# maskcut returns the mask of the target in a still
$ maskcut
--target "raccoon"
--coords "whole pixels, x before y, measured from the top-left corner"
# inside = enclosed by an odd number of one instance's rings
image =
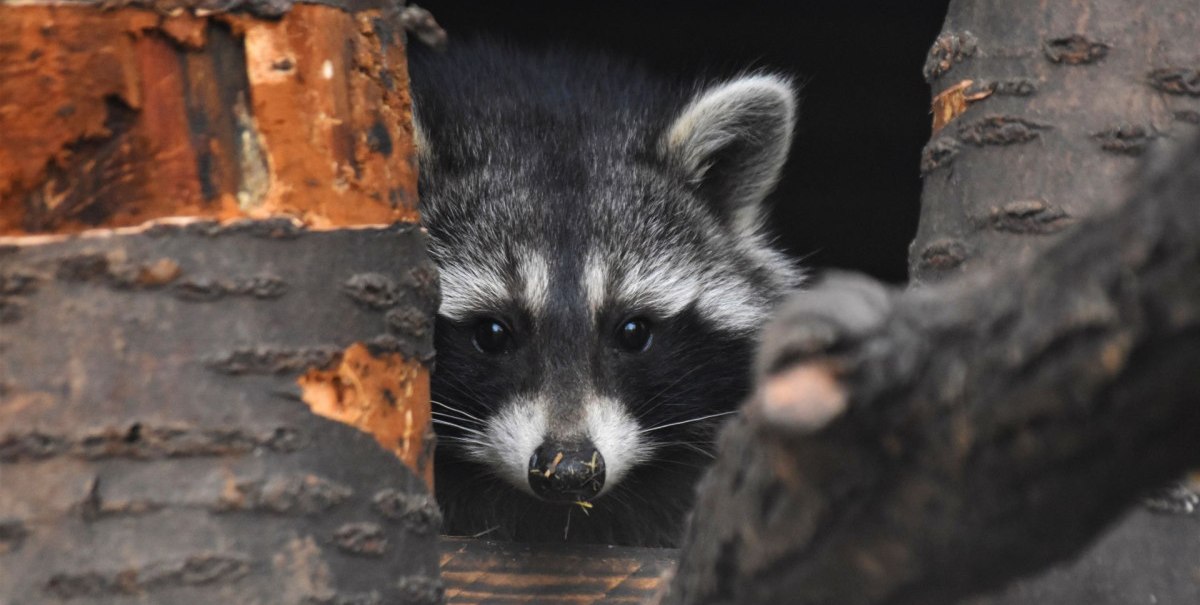
[[[755,72],[704,87],[676,87],[629,63],[603,55],[559,51],[525,52],[491,42],[456,48],[445,55],[416,54],[411,65],[420,174],[421,211],[443,288],[435,332],[437,359],[432,384],[437,444],[435,481],[446,533],[525,541],[561,541],[673,546],[692,502],[694,484],[713,455],[714,431],[746,394],[758,328],[778,299],[801,282],[802,273],[765,235],[763,200],[775,185],[790,148],[797,100],[790,78]]]

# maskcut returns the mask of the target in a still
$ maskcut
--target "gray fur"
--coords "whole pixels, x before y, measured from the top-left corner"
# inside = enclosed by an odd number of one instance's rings
[[[786,158],[795,116],[794,92],[787,78],[759,73],[716,84],[690,95],[609,58],[553,53],[533,56],[491,46],[463,49],[448,58],[414,62],[414,88],[420,144],[422,213],[442,282],[434,397],[458,427],[442,424],[438,484],[449,532],[467,533],[497,527],[498,536],[520,539],[555,539],[560,507],[541,509],[526,484],[531,447],[542,439],[592,439],[608,462],[609,480],[588,517],[576,516],[566,538],[669,545],[690,502],[694,468],[703,463],[716,421],[692,421],[733,409],[748,387],[750,359],[758,328],[780,296],[800,283],[802,273],[770,243],[762,227],[762,204]],[[490,357],[471,347],[471,330],[482,318],[506,321],[515,335],[513,351]],[[615,350],[612,330],[628,318],[647,318],[654,330],[650,348],[639,354]],[[654,506],[635,507],[633,494]],[[480,499],[488,489],[497,503]]]

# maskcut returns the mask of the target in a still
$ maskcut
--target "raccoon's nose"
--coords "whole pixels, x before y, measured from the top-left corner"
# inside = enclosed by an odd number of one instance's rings
[[[584,501],[596,496],[602,489],[606,475],[604,459],[597,448],[588,440],[567,442],[547,441],[536,449],[530,460],[529,469],[529,484],[534,493],[543,499],[554,502],[567,502]]]

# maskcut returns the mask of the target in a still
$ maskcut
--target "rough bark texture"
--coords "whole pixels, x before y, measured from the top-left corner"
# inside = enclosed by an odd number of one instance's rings
[[[1144,180],[1135,200],[1116,217],[1088,222],[1117,208],[1132,163],[1163,139],[1182,139],[1200,120],[1200,6],[1188,0],[1152,3],[1106,0],[1053,3],[965,0],[955,1],[925,70],[934,90],[935,134],[921,159],[925,185],[920,229],[909,258],[916,285],[967,275],[969,283],[919,289],[902,296],[888,315],[888,296],[861,284],[811,296],[795,305],[768,342],[768,365],[777,372],[750,409],[760,412],[729,431],[721,461],[708,480],[669,602],[950,603],[1074,555],[1143,491],[1197,461],[1197,324],[1197,199],[1200,195],[1200,150]],[[979,603],[1195,602],[1200,595],[1196,564],[1195,516],[1159,517],[1138,510],[1080,561]]]
[[[932,49],[925,70],[935,98],[935,133],[924,152],[921,166],[924,182],[919,230],[910,252],[910,276],[918,283],[1024,261],[1053,243],[1081,219],[1106,212],[1120,202],[1121,184],[1144,151],[1159,139],[1176,137],[1200,124],[1200,4],[1192,0],[1077,0],[1047,3],[1034,0],[957,0],[951,4],[943,30]]]
[[[89,602],[121,602],[138,595],[156,602],[201,603],[333,602],[357,593],[397,599],[419,584],[428,602],[436,598],[436,510],[422,481],[370,434],[315,415],[305,401],[321,397],[319,385],[299,382],[300,374],[336,369],[350,361],[353,342],[367,343],[356,381],[336,381],[343,407],[371,412],[365,402],[390,401],[384,413],[413,415],[428,398],[428,375],[419,364],[431,354],[427,323],[415,331],[388,321],[391,312],[427,318],[436,297],[434,275],[415,227],[306,232],[287,220],[221,226],[203,222],[64,238],[10,238],[0,241],[0,289],[6,313],[0,338],[0,562],[0,602],[34,603],[73,599]],[[395,275],[389,312],[362,297],[359,280],[384,281],[383,275]],[[395,446],[421,449],[428,416],[417,432]],[[376,386],[367,380],[381,372],[403,378],[399,384]],[[412,459],[418,471],[430,463],[425,456]]]
[[[998,593],[964,601],[972,605],[1072,604],[1127,605],[1132,603],[1173,604],[1200,603],[1200,515],[1162,514],[1138,507],[1078,557],[1029,578],[1018,581]]]
[[[1053,244],[1083,218],[1106,212],[1119,201],[1120,184],[1133,163],[1160,140],[1179,139],[1200,123],[1200,4],[1192,0],[1167,0],[1150,3],[1127,0],[1095,0],[1049,3],[1002,0],[954,1],[925,69],[934,93],[935,133],[924,155],[925,184],[919,233],[910,253],[910,272],[917,284],[1018,262]],[[1123,604],[1137,602],[1200,603],[1200,538],[1200,519],[1192,502],[1185,510],[1193,515],[1167,515],[1139,508],[1078,561],[979,602],[991,604],[1039,602]]]
[[[741,419],[723,436],[720,457],[705,481],[667,603],[952,603],[1076,554],[1142,492],[1200,462],[1200,410],[1194,403],[1200,386],[1200,188],[1199,137],[1171,162],[1158,161],[1138,183],[1135,197],[1115,214],[1087,222],[1032,257],[1034,262],[892,296],[873,284],[846,279],[793,300],[768,332],[763,367],[769,378]]]
[[[377,7],[298,5],[278,19],[259,20],[254,12],[161,15],[149,9],[0,5],[0,603],[426,603],[440,600],[436,538],[439,515],[430,495],[432,436],[427,392],[437,277],[415,219],[415,179],[401,26]]]

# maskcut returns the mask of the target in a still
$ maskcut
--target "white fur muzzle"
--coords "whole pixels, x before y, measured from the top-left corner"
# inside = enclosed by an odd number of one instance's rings
[[[473,458],[484,464],[522,491],[532,494],[528,479],[530,459],[536,450],[548,437],[548,402],[543,394],[532,397],[519,397],[503,406],[499,412],[486,421],[487,445],[472,445],[468,451]],[[617,400],[588,393],[583,399],[583,412],[578,428],[568,432],[588,437],[604,458],[606,474],[602,495],[618,484],[633,468],[649,459],[654,446],[641,435],[641,427]]]

